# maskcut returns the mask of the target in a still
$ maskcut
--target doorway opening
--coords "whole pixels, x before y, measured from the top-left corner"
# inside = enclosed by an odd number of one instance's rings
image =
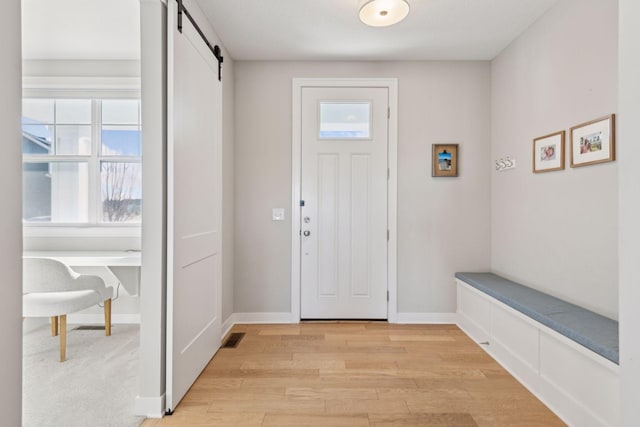
[[[138,353],[139,349],[142,177],[141,103],[140,98],[140,4],[126,0],[88,3],[82,0],[22,0],[23,101],[21,142],[23,157],[23,236],[24,258],[38,258],[37,264],[24,262],[31,276],[42,276],[50,289],[34,289],[34,282],[25,280],[31,295],[38,293],[36,309],[23,310],[27,316],[23,322],[23,424],[28,425],[89,425],[100,419],[112,425],[138,425],[143,418],[134,416],[134,404],[138,389]],[[77,290],[76,275],[94,277],[89,281],[96,287]]]

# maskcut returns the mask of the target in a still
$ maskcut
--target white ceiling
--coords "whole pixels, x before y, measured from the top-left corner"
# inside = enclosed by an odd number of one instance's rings
[[[394,26],[381,28],[368,27],[358,20],[358,0],[196,0],[200,4],[232,58],[239,60],[485,60],[493,58],[558,0],[410,0],[411,12],[404,21]],[[100,60],[117,59],[134,60],[140,57],[139,0],[23,0],[23,58],[28,59],[90,59]]]
[[[233,58],[240,60],[491,60],[503,49],[558,0],[409,0],[411,11],[405,20],[394,26],[382,28],[372,28],[361,23],[358,18],[358,0],[197,0],[208,17],[225,47]]]
[[[139,0],[22,0],[23,59],[39,59],[134,60],[140,58],[140,25]]]

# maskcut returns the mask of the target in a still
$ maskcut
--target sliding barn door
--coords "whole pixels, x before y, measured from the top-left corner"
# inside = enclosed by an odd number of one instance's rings
[[[220,346],[221,332],[221,138],[221,84],[218,80],[218,70],[215,58],[189,21],[183,18],[182,32],[177,31],[177,7],[175,1],[169,1],[168,58],[168,98],[167,210],[167,409],[173,410]]]

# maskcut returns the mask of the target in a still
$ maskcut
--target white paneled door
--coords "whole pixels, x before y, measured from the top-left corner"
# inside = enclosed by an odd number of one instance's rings
[[[221,164],[221,86],[217,78],[217,63],[213,55],[189,21],[184,18],[182,33],[178,32],[176,2],[169,1],[168,54],[168,83],[167,225],[167,409],[173,410],[220,346],[221,332]]]
[[[387,223],[388,165],[388,88],[344,87],[303,87],[301,101],[301,242],[300,265],[301,283],[301,319],[387,319],[387,273],[388,229]]]

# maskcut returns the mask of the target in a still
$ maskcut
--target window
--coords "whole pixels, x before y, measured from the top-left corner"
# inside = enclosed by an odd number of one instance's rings
[[[23,219],[25,223],[80,224],[141,223],[141,136],[140,103],[138,99],[43,99],[29,98],[23,100],[22,138],[23,158]]]
[[[339,102],[321,101],[319,110],[320,116],[319,125],[320,123],[319,136],[320,139],[371,139],[371,102]]]

